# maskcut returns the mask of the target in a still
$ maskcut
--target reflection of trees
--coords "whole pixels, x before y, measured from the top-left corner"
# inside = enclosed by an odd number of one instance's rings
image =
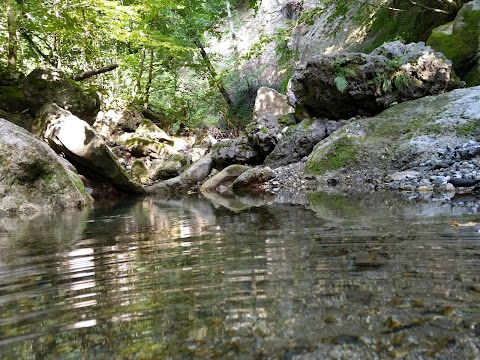
[[[20,343],[0,349],[19,358],[35,357],[60,358],[66,356],[90,358],[227,358],[239,355],[265,357],[285,354],[291,349],[312,349],[322,343],[356,342],[361,335],[376,337],[380,341],[387,341],[391,335],[386,328],[385,319],[393,317],[406,327],[429,318],[423,314],[443,306],[467,305],[474,310],[471,320],[478,322],[478,293],[464,290],[478,275],[475,265],[475,243],[466,240],[444,241],[452,238],[450,226],[446,233],[436,232],[438,238],[431,238],[432,229],[414,218],[417,211],[428,212],[423,206],[399,209],[397,202],[387,205],[389,210],[373,207],[374,203],[355,201],[354,211],[337,202],[342,209],[319,203],[312,205],[322,216],[301,206],[278,204],[250,208],[238,213],[197,198],[174,200],[147,198],[128,204],[118,204],[107,209],[94,209],[86,219],[74,217],[59,224],[59,219],[44,224],[43,231],[32,227],[22,233],[24,238],[38,235],[35,249],[31,241],[21,242],[14,236],[2,236],[0,245],[9,251],[0,254],[2,276],[9,271],[15,275],[0,284],[0,343],[11,336],[33,334]],[[370,264],[363,256],[374,253],[383,254],[385,261]],[[55,223],[62,229],[80,229],[58,238],[59,231],[51,228]],[[456,315],[445,320],[448,324],[461,323],[461,316]],[[467,285],[457,282],[461,273]],[[460,338],[462,331],[449,329]],[[471,252],[463,253],[462,249],[469,247]],[[370,219],[365,212],[375,213]],[[20,262],[14,257],[23,254]]]

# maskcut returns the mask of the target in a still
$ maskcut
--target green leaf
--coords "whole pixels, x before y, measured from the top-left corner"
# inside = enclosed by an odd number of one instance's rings
[[[335,77],[334,82],[336,86],[338,91],[342,93],[345,91],[348,85],[348,83],[344,75],[337,75],[339,76]]]

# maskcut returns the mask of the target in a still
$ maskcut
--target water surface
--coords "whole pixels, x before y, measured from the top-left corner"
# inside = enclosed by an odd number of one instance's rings
[[[478,359],[480,355],[480,230],[479,200],[471,198],[423,202],[379,194],[345,196],[317,193],[302,197],[253,198],[235,199],[214,196],[209,200],[194,195],[177,201],[150,197],[100,205],[88,210],[27,218],[0,218],[0,358],[5,359],[90,359],[135,358],[208,359],[374,359],[399,358]]]

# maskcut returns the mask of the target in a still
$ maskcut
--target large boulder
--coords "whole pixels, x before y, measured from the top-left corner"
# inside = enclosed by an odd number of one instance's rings
[[[263,115],[255,119],[251,123],[247,125],[246,132],[249,143],[259,152],[262,157],[265,157],[272,152],[282,135],[282,130],[287,126],[294,125],[296,122],[292,113],[288,115],[281,115],[277,116],[271,115]]]
[[[299,161],[306,156],[310,154],[316,144],[327,136],[327,119],[307,119],[294,126],[289,127],[272,152],[265,158],[265,165],[275,168],[281,166],[293,163]]]
[[[165,158],[175,153],[174,144],[174,140],[170,137],[161,129],[148,119],[144,119],[135,131],[135,133],[126,133],[119,138],[119,143],[123,142],[126,149],[134,156],[140,157],[143,156],[150,156],[156,158]]]
[[[480,132],[480,86],[463,89],[459,89],[443,94],[410,101],[391,107],[375,117],[359,119],[346,125],[318,144],[308,158],[305,170],[306,177],[333,179],[366,175],[373,179],[381,179],[386,174],[400,171],[411,174],[411,170],[418,172],[441,168],[444,172],[450,165],[456,175],[458,164],[451,154],[455,149],[459,149],[461,159],[476,157],[477,161],[471,161],[468,166],[470,174],[479,174],[478,162],[480,158],[480,146],[474,141],[472,146],[464,147],[474,139],[478,139]],[[467,150],[463,154],[462,149]]]
[[[245,165],[241,165],[235,164],[236,165],[231,165],[216,174],[203,183],[199,190],[202,192],[208,192],[213,191],[224,192],[229,189],[236,178],[246,171],[250,169],[250,167]]]
[[[232,184],[232,188],[235,193],[249,192],[253,192],[258,191],[260,186],[269,180],[274,179],[275,175],[274,171],[269,167],[256,167],[247,170],[237,177]]]
[[[64,154],[75,165],[80,167],[86,171],[93,173],[110,182],[114,187],[123,192],[128,193],[144,193],[143,187],[135,181],[131,179],[123,167],[121,166],[116,157],[104,142],[88,124],[71,113],[61,108],[55,104],[50,103],[45,105],[39,110],[31,131],[39,136],[43,137],[56,152]]]
[[[457,75],[467,82],[468,86],[480,85],[480,0],[475,0],[464,4],[458,13],[454,21],[441,26],[434,29],[427,42],[434,49],[441,52],[452,61],[454,70]]]
[[[43,211],[68,208],[80,208],[91,205],[93,200],[89,195],[74,168],[67,162],[59,156],[43,142],[37,139],[24,129],[1,118],[0,120],[0,214],[33,213]]]
[[[326,117],[330,119],[347,119],[356,115],[371,116],[379,113],[393,104],[431,95],[439,94],[463,85],[454,75],[451,62],[442,54],[435,51],[423,43],[413,43],[406,45],[396,41],[381,46],[368,55],[360,53],[338,53],[316,56],[299,66],[290,80],[287,95],[290,103],[296,107],[304,107],[316,117]]]
[[[34,116],[39,109],[44,105],[51,102],[55,103],[62,108],[69,111],[91,125],[93,124],[100,109],[100,99],[94,88],[86,88],[78,82],[67,78],[63,72],[53,69],[35,69],[24,79],[21,86],[23,93],[29,104],[30,113]]]
[[[273,89],[266,87],[260,87],[257,92],[253,113],[253,118],[254,120],[266,115],[270,115],[274,116],[281,115],[287,115],[294,112],[293,107],[289,104],[286,96]]]
[[[16,114],[22,113],[29,108],[29,106],[19,86],[24,77],[23,73],[0,65],[0,110]]]
[[[186,194],[193,189],[197,188],[200,183],[209,175],[213,167],[213,161],[211,155],[207,154],[199,160],[193,164],[181,174],[173,178],[162,181],[146,188],[148,194],[157,194],[167,196],[177,196]]]
[[[213,146],[211,153],[212,158],[216,166],[223,168],[233,164],[258,164],[262,162],[262,158],[259,153],[249,142],[246,136],[241,136],[233,139],[228,139],[220,141]]]

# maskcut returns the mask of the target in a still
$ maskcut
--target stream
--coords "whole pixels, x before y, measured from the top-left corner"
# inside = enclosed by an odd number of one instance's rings
[[[381,193],[349,195],[312,193],[305,196],[284,195],[237,198],[209,194],[209,199],[195,195],[179,199],[142,198],[99,204],[90,209],[33,217],[0,218],[0,359],[390,359],[480,359],[480,200],[474,197],[428,200],[413,199]]]

